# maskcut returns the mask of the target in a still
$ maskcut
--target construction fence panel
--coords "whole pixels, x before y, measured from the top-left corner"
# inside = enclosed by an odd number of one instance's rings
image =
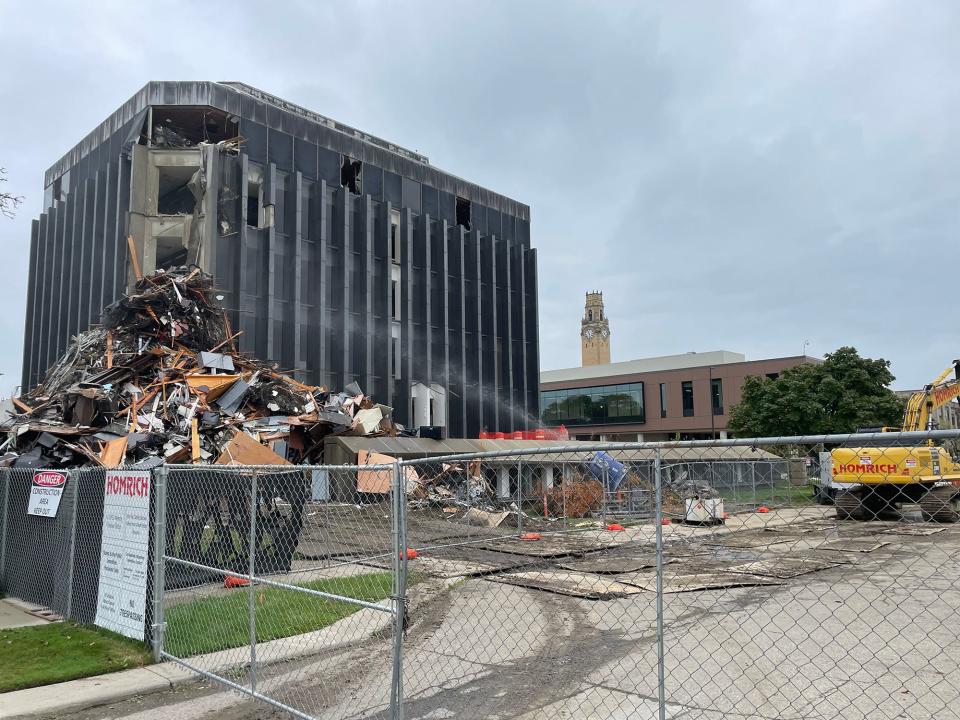
[[[94,622],[97,607],[103,503],[103,469],[52,470],[27,468],[2,468],[0,476],[0,591],[40,617],[51,619],[63,618],[82,623]]]
[[[405,509],[408,540],[417,557],[409,561],[408,627],[402,650],[403,716],[410,718],[454,717],[757,718],[939,719],[960,717],[960,525],[960,474],[947,452],[960,433],[941,431],[922,434],[887,434],[563,448],[531,448],[530,452],[447,456],[439,473],[436,460],[404,462],[418,473]],[[450,478],[518,478],[524,502],[496,487],[465,496]]]
[[[165,511],[157,518],[164,528],[165,549],[161,559],[164,589],[156,610],[162,624],[161,656],[299,717],[363,717],[388,711],[397,694],[393,672],[397,631],[401,535],[398,520],[398,470],[391,466],[335,467],[275,466],[173,466],[161,469]]]

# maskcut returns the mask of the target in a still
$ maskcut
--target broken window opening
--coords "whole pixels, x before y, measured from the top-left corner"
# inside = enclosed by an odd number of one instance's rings
[[[347,187],[352,194],[361,195],[361,181],[362,161],[352,159],[344,154],[341,169],[341,187]]]
[[[471,230],[471,202],[464,198],[458,196],[456,199],[456,224],[462,226],[467,230]]]
[[[155,239],[155,269],[160,270],[164,269],[167,270],[186,265],[187,259],[187,248],[183,246],[183,240],[179,237],[160,237]]]
[[[400,264],[401,260],[400,225],[400,212],[397,210],[391,210],[390,221],[390,249],[392,262],[396,264]]]
[[[400,320],[400,284],[398,280],[391,280],[391,317],[395,320]]]
[[[196,197],[190,187],[190,181],[197,172],[197,166],[157,166],[158,178],[157,215],[189,215],[194,213],[196,206]]]
[[[246,225],[255,228],[261,227],[261,183],[251,180],[247,182],[246,205]]]
[[[153,122],[152,143],[157,146],[176,147],[192,147],[201,143],[216,143],[237,138],[239,133],[238,119],[219,109],[199,106],[154,106],[152,114]]]

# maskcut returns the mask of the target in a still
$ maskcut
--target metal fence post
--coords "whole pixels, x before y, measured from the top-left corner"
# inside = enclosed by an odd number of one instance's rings
[[[256,636],[255,597],[255,585],[254,581],[258,509],[258,497],[257,472],[255,468],[251,474],[251,490],[250,523],[248,557],[248,611],[250,658],[250,683],[252,692],[256,692],[257,671],[256,666],[257,657],[256,652],[257,640]]]
[[[395,591],[394,606],[394,635],[392,669],[393,673],[391,689],[391,719],[396,720],[403,720],[403,643],[406,620],[406,585],[407,563],[405,500],[405,484],[399,461],[393,463],[393,493],[394,563],[394,587]]]
[[[166,516],[167,466],[163,465],[153,470],[154,522],[153,533],[154,537],[153,556],[154,569],[153,576],[153,627],[152,637],[154,660],[159,663],[162,659],[164,631],[165,631],[164,611],[165,571],[167,547]]]
[[[77,525],[77,508],[79,496],[79,471],[67,471],[67,489],[70,499],[69,549],[68,547],[65,617],[72,618],[75,560]]]
[[[2,468],[2,474],[0,474],[0,482],[2,482],[2,504],[0,504],[0,541],[0,590],[5,589],[6,565],[6,549],[8,529],[8,513],[9,491],[11,468]]]
[[[602,516],[602,524],[605,528],[607,524],[607,506],[608,498],[607,500],[608,486],[608,471],[606,465],[604,465],[602,475],[602,506],[601,510]]]
[[[517,502],[518,510],[517,521],[518,533],[522,533],[523,529],[523,524],[522,520],[523,516],[522,501],[522,488],[523,482],[522,459],[518,458],[517,465]]]
[[[753,506],[757,506],[757,495],[756,480],[755,469],[756,461],[750,461],[750,470],[752,493],[752,502]]]
[[[562,471],[561,480],[562,515],[563,513],[563,527],[564,531],[568,530],[567,504],[566,501],[567,489],[568,463],[565,462],[561,464]]]
[[[655,521],[656,543],[656,608],[658,675],[658,696],[659,720],[666,720],[665,675],[664,637],[663,591],[663,529],[661,465],[661,449],[657,447],[654,464],[655,484]]]

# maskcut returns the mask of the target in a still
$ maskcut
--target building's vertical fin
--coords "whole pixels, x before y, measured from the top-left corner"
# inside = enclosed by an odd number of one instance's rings
[[[498,271],[497,245],[495,236],[491,235],[487,237],[490,258],[490,282],[488,303],[490,316],[491,330],[490,340],[492,344],[491,353],[493,361],[492,375],[494,391],[492,397],[492,414],[493,422],[490,429],[494,431],[501,431],[500,412],[501,393],[503,392],[502,361],[502,341],[499,324]]]
[[[27,372],[26,380],[22,389],[25,392],[34,386],[38,381],[42,353],[44,349],[42,331],[46,326],[46,292],[49,281],[48,266],[50,247],[54,233],[55,223],[54,210],[51,205],[40,217],[37,258],[33,266],[35,276],[33,298],[31,341],[29,348],[29,358],[25,347],[24,362]]]
[[[264,200],[264,214],[270,213],[273,217],[266,230],[266,262],[267,280],[263,305],[266,311],[266,337],[265,341],[266,359],[273,361],[280,361],[276,339],[277,332],[275,327],[277,324],[275,308],[276,302],[277,245],[276,228],[277,219],[276,215],[277,173],[275,163],[268,163],[266,181],[263,188]]]
[[[105,279],[103,250],[105,243],[104,229],[105,225],[105,208],[104,197],[107,192],[107,181],[108,173],[102,169],[97,171],[95,178],[95,189],[93,203],[93,211],[94,215],[90,247],[91,261],[90,281],[87,302],[86,325],[92,324],[100,321],[101,301]]]
[[[468,427],[470,437],[479,437],[479,432],[485,428],[489,422],[489,413],[485,407],[484,348],[484,325],[483,321],[484,311],[489,309],[485,307],[483,288],[483,250],[481,246],[479,231],[475,229],[464,233],[465,244],[471,249],[468,255],[474,266],[468,270],[474,279],[475,289],[474,293],[475,307],[473,315],[470,319],[471,324],[475,323],[475,346],[476,380],[474,393],[476,408]]]
[[[420,219],[421,236],[423,240],[423,250],[425,255],[423,333],[422,337],[425,360],[422,376],[423,381],[428,384],[433,382],[434,362],[433,364],[434,344],[432,326],[434,319],[434,313],[439,313],[441,308],[434,308],[432,303],[433,283],[432,275],[433,259],[433,242],[437,242],[432,233],[431,217],[427,214],[423,214]],[[441,245],[445,248],[445,243],[441,240]],[[419,372],[417,378],[422,377]],[[448,297],[444,292],[444,298]]]
[[[297,171],[294,177],[295,208],[294,213],[294,272],[293,307],[292,312],[293,334],[294,366],[301,375],[304,368],[301,346],[301,332],[303,296],[302,264],[303,258],[303,180],[301,172]]]
[[[353,275],[354,269],[353,248],[351,228],[351,200],[349,188],[343,187],[338,190],[337,202],[339,210],[339,216],[334,232],[339,234],[342,257],[342,271],[343,286],[340,331],[342,346],[341,364],[339,370],[343,386],[353,381],[354,375],[351,371],[351,361],[352,357],[351,338],[353,331]]]
[[[361,196],[363,210],[361,234],[363,294],[362,322],[364,329],[361,337],[363,349],[363,366],[362,371],[364,390],[369,394],[376,395],[381,389],[375,381],[377,374],[374,369],[373,354],[373,341],[378,329],[375,315],[374,292],[374,232],[375,222],[373,201],[369,193]],[[387,276],[389,290],[389,272]]]
[[[524,302],[525,317],[524,330],[525,341],[524,345],[526,374],[527,378],[524,397],[525,427],[529,428],[531,419],[539,419],[539,344],[537,332],[538,324],[537,289],[537,254],[535,248],[530,248],[527,252],[527,269],[529,277],[525,280],[525,288],[527,292]]]
[[[329,267],[329,246],[330,240],[327,230],[327,215],[332,212],[332,206],[328,206],[327,197],[328,193],[326,180],[320,180],[314,189],[318,196],[315,205],[317,212],[311,214],[311,218],[316,217],[317,229],[312,235],[317,245],[315,256],[319,265],[311,275],[311,286],[317,284],[313,290],[315,301],[315,305],[318,309],[316,316],[317,340],[316,344],[318,380],[324,384],[333,384],[333,378],[330,365],[329,346],[332,329],[332,323],[327,302],[331,286],[333,269]]]
[[[415,346],[413,317],[415,310],[413,292],[414,217],[410,209],[406,208],[401,211],[400,231],[401,243],[401,309],[400,349],[401,355],[398,360],[400,371],[399,386],[394,388],[395,403],[400,409],[400,417],[404,418],[405,424],[410,424],[412,419],[406,416],[410,406],[410,389],[412,380],[413,358],[415,354],[420,359],[421,348]]]
[[[40,233],[40,220],[32,220],[31,225],[31,235],[28,264],[27,291],[27,298],[24,315],[24,338],[23,342],[24,354],[24,359],[21,370],[21,387],[25,392],[29,387],[29,366],[30,352],[32,345],[32,330],[35,301],[34,297],[36,285],[36,264]]]
[[[513,410],[515,387],[514,353],[513,349],[514,341],[513,336],[514,332],[513,313],[511,308],[512,294],[512,276],[513,270],[512,251],[508,243],[504,240],[500,242],[503,248],[504,276],[505,281],[504,290],[505,301],[503,302],[506,336],[503,346],[507,372],[505,377],[508,404],[505,415],[506,426],[500,429],[511,432],[514,428]]]

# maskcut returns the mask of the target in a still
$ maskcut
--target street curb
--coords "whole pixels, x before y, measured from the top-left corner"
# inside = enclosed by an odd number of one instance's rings
[[[63,714],[112,703],[137,695],[145,695],[173,688],[185,682],[197,679],[196,675],[171,663],[162,663],[155,665],[5,693],[0,696],[0,719],[24,718],[55,714]]]

